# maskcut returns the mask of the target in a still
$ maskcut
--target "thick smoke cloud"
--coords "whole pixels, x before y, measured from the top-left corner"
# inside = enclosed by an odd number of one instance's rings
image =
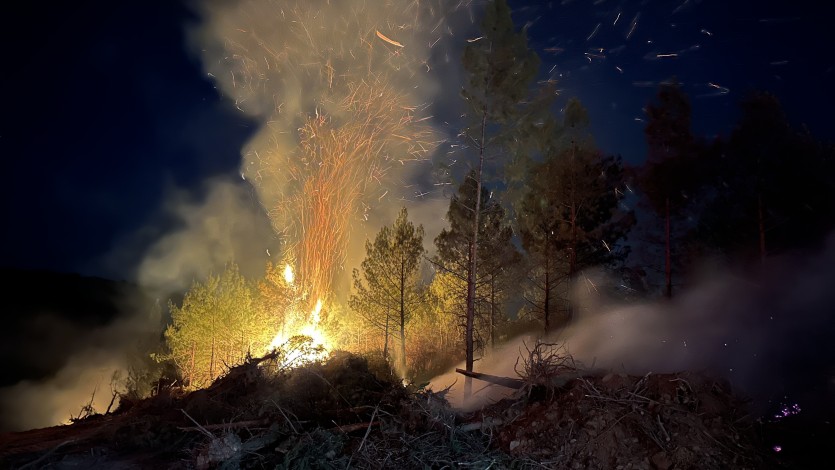
[[[51,426],[69,422],[70,417],[80,415],[84,405],[90,403],[96,412],[105,412],[112,401],[112,390],[123,390],[130,366],[136,364],[137,355],[148,352],[141,350],[158,337],[161,325],[160,311],[155,306],[153,301],[136,292],[124,293],[113,299],[122,315],[103,326],[91,328],[49,312],[38,313],[28,320],[23,329],[27,334],[27,348],[32,352],[22,360],[29,361],[48,357],[52,363],[57,357],[63,364],[54,374],[42,379],[24,380],[12,385],[0,388],[0,431],[16,431]],[[112,405],[118,406],[118,398]]]
[[[809,412],[835,413],[835,344],[832,340],[835,324],[831,307],[835,302],[835,237],[831,237],[826,247],[816,255],[795,255],[772,258],[758,275],[751,280],[736,277],[726,272],[713,272],[697,285],[668,302],[621,306],[590,305],[591,299],[586,297],[582,315],[565,330],[546,340],[564,344],[570,354],[584,365],[635,374],[676,372],[686,370],[703,371],[726,380],[738,391],[754,400],[754,411],[762,413],[785,402],[796,403]],[[521,352],[534,344],[535,338],[531,336],[514,340],[478,363],[476,370],[497,375],[516,376],[514,366]],[[460,390],[464,379],[453,372],[434,379],[432,385],[436,391],[457,381],[450,397],[461,406]],[[490,387],[468,406],[477,406],[509,393],[499,387]]]
[[[218,85],[219,90],[243,113],[260,123],[259,129],[242,151],[241,173],[254,186],[289,256],[296,259],[303,278],[314,279],[314,274],[304,275],[319,260],[306,253],[310,250],[337,251],[334,261],[323,264],[333,278],[322,283],[344,291],[351,268],[358,265],[364,253],[362,244],[382,226],[391,222],[400,206],[406,206],[431,235],[446,207],[437,200],[429,200],[430,211],[422,209],[433,152],[449,131],[440,125],[458,97],[460,84],[442,84],[442,80],[459,76],[460,62],[458,52],[465,40],[452,32],[464,34],[472,19],[466,7],[437,0],[397,0],[337,2],[322,0],[291,2],[268,0],[236,2],[210,1],[197,3],[201,21],[191,32],[191,41],[208,74]],[[321,139],[326,132],[348,139],[346,151],[364,145],[359,166],[338,159]],[[338,240],[309,240],[320,226],[328,226]],[[356,132],[350,127],[371,117],[374,125]],[[326,191],[334,192],[324,197],[326,209],[315,198]],[[337,189],[327,180],[345,176]]]
[[[174,228],[159,237],[148,249],[138,267],[137,278],[140,285],[155,292],[168,293],[186,291],[194,280],[202,280],[210,273],[222,272],[228,262],[238,263],[242,273],[253,277],[263,274],[265,263],[277,250],[278,243],[258,201],[248,184],[222,179],[216,179],[205,182],[203,195],[198,197],[183,191],[172,191],[165,204],[164,213],[174,221]]]

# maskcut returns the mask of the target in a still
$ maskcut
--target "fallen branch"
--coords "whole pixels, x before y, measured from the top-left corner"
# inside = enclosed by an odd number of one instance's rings
[[[233,423],[204,425],[197,427],[198,426],[190,427],[178,427],[179,430],[184,431],[196,431],[200,432],[217,430],[232,429],[245,428],[257,426],[264,426],[269,424],[269,420],[265,419],[255,420],[237,422]]]
[[[360,430],[369,428],[373,426],[377,426],[381,423],[378,421],[372,421],[370,422],[366,422],[347,425],[337,425],[336,427],[326,430],[329,432],[335,432],[348,433]]]
[[[456,372],[466,376],[498,385],[518,390],[524,387],[526,383],[522,380],[505,377],[496,376],[480,373],[467,371],[462,369],[456,368]]]

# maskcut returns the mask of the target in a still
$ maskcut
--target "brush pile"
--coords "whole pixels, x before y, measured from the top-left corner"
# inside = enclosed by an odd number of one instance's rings
[[[193,469],[300,468],[323,469],[370,468],[425,469],[432,468],[677,469],[762,468],[769,465],[757,444],[752,424],[742,413],[742,405],[722,383],[693,374],[630,376],[611,373],[580,371],[558,348],[537,343],[519,368],[521,385],[514,395],[473,413],[460,413],[448,406],[443,393],[403,386],[383,361],[336,352],[325,362],[284,369],[275,355],[252,360],[215,381],[211,387],[186,394],[175,388],[164,388],[151,398],[133,402],[123,400],[116,412],[85,418],[72,425],[0,435],[0,462],[10,468],[172,468]]]

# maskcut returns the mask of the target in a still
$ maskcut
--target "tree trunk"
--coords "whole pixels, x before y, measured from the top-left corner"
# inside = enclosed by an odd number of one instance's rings
[[[195,353],[196,345],[194,341],[192,341],[191,359],[190,364],[190,370],[188,380],[189,380],[188,385],[189,387],[193,385],[194,381],[195,369]]]
[[[406,359],[405,336],[405,297],[406,283],[405,264],[405,260],[401,259],[400,288],[400,362],[400,371],[405,377],[406,371]]]
[[[761,265],[765,265],[766,253],[766,240],[765,231],[764,210],[762,196],[760,192],[758,195],[758,221],[759,243],[759,249],[760,261]]]
[[[549,251],[546,247],[545,270],[544,293],[544,301],[543,306],[544,312],[544,329],[547,334],[550,328],[550,298],[551,288]]]
[[[388,360],[388,348],[389,326],[389,318],[390,316],[388,311],[386,311],[386,316],[384,334],[384,341],[383,356],[384,360]]]
[[[573,284],[577,266],[577,210],[575,196],[575,183],[573,180],[571,188],[570,215],[571,237],[571,247],[569,253],[568,291],[568,298],[567,312],[568,320],[573,319]]]
[[[210,365],[209,370],[209,382],[211,383],[213,380],[213,369],[214,365],[215,347],[215,339],[213,334],[211,341]]]
[[[485,108],[482,115],[481,130],[481,137],[479,149],[479,159],[478,170],[476,174],[477,182],[473,223],[473,237],[469,249],[469,265],[467,281],[467,290],[466,323],[465,336],[466,358],[465,364],[466,370],[472,372],[474,363],[474,342],[473,338],[474,330],[475,300],[478,238],[480,221],[482,178],[485,144],[487,113]],[[472,379],[468,377],[465,381],[464,398],[469,398],[472,391]]]
[[[671,232],[670,209],[670,199],[668,195],[665,201],[665,295],[668,299],[672,297],[671,257]]]
[[[496,322],[495,318],[496,314],[496,296],[495,279],[495,275],[491,275],[490,280],[490,304],[489,331],[489,342],[491,349],[495,349],[495,326]]]

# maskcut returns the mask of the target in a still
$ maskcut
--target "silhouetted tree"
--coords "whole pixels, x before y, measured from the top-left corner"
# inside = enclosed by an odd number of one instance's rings
[[[768,255],[789,249],[807,246],[820,241],[832,228],[835,221],[835,186],[832,176],[835,165],[831,148],[818,143],[808,132],[793,129],[775,96],[760,91],[753,94],[741,103],[742,115],[719,157],[714,159],[713,197],[705,210],[697,231],[699,236],[728,257],[746,264],[753,260],[763,263]]]
[[[691,194],[700,184],[700,178],[696,172],[699,168],[696,164],[696,141],[691,132],[691,109],[689,99],[677,83],[673,82],[660,85],[655,102],[648,104],[647,109],[648,122],[645,131],[648,147],[647,161],[638,171],[638,184],[650,209],[657,214],[663,222],[664,270],[664,295],[669,298],[673,294],[674,249],[673,245],[675,228],[674,221],[679,220]]]
[[[471,278],[474,288],[472,294],[472,318],[467,304],[461,305],[462,309],[459,313],[465,333],[465,342],[471,334],[473,350],[478,350],[486,341],[478,337],[477,324],[482,323],[487,343],[495,340],[495,327],[499,321],[501,305],[513,269],[520,257],[511,241],[513,233],[508,223],[504,221],[504,209],[485,187],[480,188],[480,201],[476,204],[478,185],[471,171],[451,200],[447,216],[450,226],[442,231],[435,239],[438,254],[432,259],[436,269],[446,276],[445,291],[460,289],[459,297],[469,299],[469,286]],[[476,254],[478,258],[477,270],[471,277],[472,229],[478,218],[479,245]],[[470,207],[480,207],[477,217]],[[486,313],[484,319],[478,319],[478,312]]]
[[[633,213],[620,209],[620,200],[623,195],[623,166],[618,158],[604,156],[595,148],[588,127],[589,122],[587,113],[578,100],[570,100],[566,107],[562,130],[554,137],[556,143],[547,145],[545,160],[531,166],[527,190],[519,205],[517,215],[522,243],[528,253],[536,274],[534,281],[538,299],[532,303],[542,316],[546,331],[550,328],[552,316],[557,306],[555,291],[558,285],[565,285],[570,292],[575,277],[581,270],[592,266],[609,265],[623,260],[627,252],[619,247],[618,242],[623,239],[634,221]],[[566,298],[567,319],[573,315],[573,303],[569,294]]]
[[[510,9],[505,0],[497,0],[486,4],[482,26],[483,39],[466,44],[463,61],[467,77],[461,96],[467,101],[469,124],[463,132],[478,156],[467,179],[475,184],[475,195],[482,192],[486,160],[493,157],[501,151],[505,142],[513,140],[509,135],[515,129],[512,125],[523,112],[526,99],[530,92],[530,87],[537,75],[540,62],[537,56],[528,46],[525,32],[516,30],[512,20]],[[473,215],[468,231],[469,237],[467,260],[467,303],[465,332],[466,370],[473,370],[473,336],[475,324],[477,253],[480,245],[479,234],[482,198],[476,197],[472,201],[475,205],[467,208]],[[465,395],[469,396],[471,389],[471,379],[467,378],[465,382]]]

